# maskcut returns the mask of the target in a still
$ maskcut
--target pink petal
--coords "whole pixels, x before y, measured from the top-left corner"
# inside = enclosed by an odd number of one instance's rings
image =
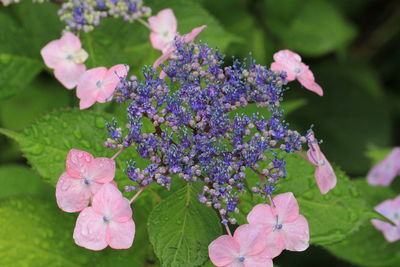
[[[91,192],[87,184],[85,184],[83,179],[77,179],[72,177],[65,171],[60,177],[57,183],[56,188],[56,195],[57,203],[60,208],[61,209],[66,212],[77,212],[82,210],[88,206],[91,196]]]
[[[247,267],[273,267],[273,263],[271,257],[269,256],[267,251],[266,250],[254,256],[246,256],[246,257],[244,261],[244,266]]]
[[[80,100],[79,106],[80,110],[82,110],[86,109],[90,107],[96,103],[97,95],[92,93],[91,91],[87,91],[82,97]]]
[[[279,62],[284,62],[288,61],[301,62],[302,60],[299,54],[296,53],[286,49],[287,50],[281,50],[274,54],[273,57],[274,61]]]
[[[166,38],[160,34],[159,33],[151,32],[150,35],[150,40],[153,47],[154,48],[158,50],[163,51],[166,47],[170,45],[170,43],[174,41],[174,37],[170,38]]]
[[[400,240],[400,227],[398,226],[394,226],[386,222],[380,221],[381,220],[372,219],[371,222],[377,230],[383,232],[385,239],[389,242],[395,242]]]
[[[287,77],[286,78],[287,81],[289,82],[295,80],[296,76],[295,74],[284,65],[280,63],[276,62],[273,62],[271,65],[270,70],[275,71],[282,71],[286,72]]]
[[[66,168],[69,175],[74,178],[86,178],[82,176],[87,173],[87,170],[91,161],[93,161],[93,156],[89,153],[81,150],[71,149],[68,154],[67,157],[66,164]]]
[[[86,66],[83,64],[77,64],[71,61],[61,61],[56,67],[54,71],[55,76],[60,83],[65,87],[68,89],[72,89],[77,86],[80,79],[82,77],[86,70]]]
[[[287,250],[296,251],[303,251],[308,248],[309,244],[309,229],[307,220],[302,215],[298,215],[300,216],[294,221],[289,223],[284,223],[281,231],[284,237],[285,242],[285,246]]]
[[[394,148],[385,159],[373,167],[369,172],[367,176],[367,180],[369,184],[374,185],[389,186],[394,179],[399,174],[400,166],[400,148]]]
[[[276,223],[276,219],[272,211],[270,206],[266,204],[257,204],[249,213],[247,217],[248,222],[251,224],[261,224],[270,226],[274,226]]]
[[[330,163],[329,162],[321,152],[321,159],[325,161],[324,162],[323,165],[317,166],[315,172],[315,178],[321,194],[327,194],[331,189],[335,188],[335,187],[337,183],[337,178],[333,169]]]
[[[384,201],[375,207],[374,209],[382,215],[394,222],[394,223],[399,224],[400,224],[400,210],[398,206],[398,201],[399,197],[398,197],[394,200],[390,199]]]
[[[61,45],[65,48],[67,48],[70,50],[78,50],[82,48],[80,39],[76,36],[70,32],[65,32],[61,38],[60,41],[61,41]]]
[[[265,241],[266,247],[264,253],[267,255],[271,258],[278,257],[285,248],[285,243],[284,236],[282,232],[282,229],[274,229],[271,231],[267,232],[266,238]]]
[[[297,76],[298,81],[306,88],[309,90],[314,92],[321,96],[323,96],[323,91],[322,89],[315,81],[313,73],[309,70],[304,71],[304,72]]]
[[[222,266],[224,267],[243,267],[245,266],[244,263],[240,262],[238,259],[233,262],[227,265]]]
[[[148,19],[150,27],[152,31],[150,34],[150,40],[154,48],[162,51],[169,45],[173,42],[175,37],[177,34],[177,22],[173,12],[171,9],[164,9],[159,12],[156,16],[153,16]]]
[[[73,237],[77,245],[84,247],[91,250],[101,250],[107,247],[106,237],[107,229],[108,224],[103,220],[103,215],[96,213],[92,207],[88,207],[81,212],[78,217],[74,231]]]
[[[129,66],[123,64],[119,64],[110,68],[105,75],[104,79],[102,80],[102,84],[101,89],[98,94],[97,99],[98,102],[103,103],[111,100],[117,86],[120,81],[120,77],[125,77],[127,74],[129,70]]]
[[[41,49],[41,55],[44,61],[46,66],[53,69],[54,68],[62,61],[65,59],[65,53],[61,48],[61,41],[59,40],[55,40],[50,42],[47,45]]]
[[[92,160],[89,164],[87,168],[86,178],[96,181],[98,183],[107,183],[113,180],[113,179],[115,175],[115,162],[114,160],[109,158],[100,157]]]
[[[126,204],[127,199],[123,198],[121,192],[114,186],[108,183],[103,185],[102,187],[93,198],[92,206],[96,212],[103,214],[113,220],[115,216],[116,221],[127,221],[123,218],[131,218],[132,212],[130,206]]]
[[[81,99],[84,98],[91,96],[97,97],[99,91],[98,82],[101,82],[106,74],[108,70],[104,67],[98,67],[96,68],[90,69],[85,72],[81,77],[78,83],[77,90],[77,97]]]
[[[256,224],[246,224],[238,227],[235,232],[233,237],[238,243],[240,247],[240,255],[244,256],[247,255],[256,255],[263,251],[266,247],[265,241],[266,235],[266,230],[265,226]]]
[[[169,8],[159,11],[157,15],[149,17],[148,21],[151,29],[154,32],[161,33],[165,31],[174,32],[178,31],[177,30],[177,21],[172,9]]]
[[[236,260],[239,255],[240,248],[238,243],[234,238],[228,235],[224,235],[217,238],[216,240],[212,241],[208,248],[210,260],[217,266],[225,266],[232,263],[236,261]]]
[[[271,70],[276,71],[285,71],[287,74],[287,80],[290,81],[294,80],[294,77],[299,74],[303,72],[304,70],[308,69],[308,66],[301,62],[301,57],[297,54],[289,50],[282,50],[275,53],[273,57],[275,62],[271,64]]]
[[[126,249],[131,247],[134,239],[135,233],[135,224],[131,217],[131,219],[130,220],[123,222],[117,222],[113,221],[109,222],[109,226],[107,232],[107,242],[110,246],[111,247],[115,249]]]
[[[204,29],[208,26],[205,25],[204,25],[197,27],[193,29],[192,30],[191,32],[186,34],[182,36],[183,42],[187,43],[193,41],[197,35],[199,35],[202,31]]]
[[[130,204],[131,204],[129,200],[125,198],[121,198],[118,202],[116,202],[113,208],[112,215],[112,220],[116,222],[125,222],[132,219],[132,209]]]
[[[284,223],[291,222],[298,218],[299,214],[299,207],[297,201],[294,196],[292,192],[288,192],[286,193],[277,195],[277,196],[273,198],[273,203],[274,203],[276,207],[275,208],[276,211],[278,216],[279,222]]]
[[[322,194],[325,194],[335,187],[337,182],[337,178],[331,165],[322,152],[319,147],[318,143],[315,139],[313,134],[308,135],[309,147],[310,147],[307,153],[308,159],[312,164],[316,166],[315,175],[314,175],[318,186]]]

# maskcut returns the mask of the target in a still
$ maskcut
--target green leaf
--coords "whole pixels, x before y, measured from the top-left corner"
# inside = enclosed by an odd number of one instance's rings
[[[52,113],[45,116],[29,127],[20,132],[17,132],[5,129],[0,129],[0,132],[8,136],[18,142],[25,156],[34,169],[36,169],[41,176],[53,185],[57,183],[59,177],[65,170],[65,159],[70,149],[81,149],[93,154],[96,157],[110,157],[117,151],[111,151],[103,147],[103,143],[108,138],[108,133],[105,127],[105,122],[111,120],[111,115],[108,114],[75,110],[66,110]],[[117,171],[115,179],[121,187],[127,184],[128,180],[122,171],[125,166],[125,160],[131,157],[140,162],[140,159],[133,148],[123,152],[116,160],[117,164]]]
[[[43,198],[54,201],[54,188],[43,182],[40,176],[36,174],[33,170],[23,165],[13,164],[5,165],[0,167],[0,199],[3,199],[7,197],[21,195],[31,195]]]
[[[19,51],[19,52],[31,57],[36,58],[41,60],[40,51],[47,43],[60,37],[64,26],[60,20],[57,13],[60,6],[50,2],[40,3],[32,3],[32,1],[23,1],[16,5],[12,5],[4,12],[10,12],[18,23],[19,27],[23,29],[24,33],[24,40],[20,40],[26,45],[27,51]],[[14,38],[8,41],[11,42],[15,42]]]
[[[43,75],[38,77],[29,85],[27,85],[25,91],[21,94],[19,94],[10,99],[3,101],[0,106],[0,120],[3,127],[8,129],[19,130],[30,125],[35,120],[42,115],[57,108],[68,107],[70,97],[76,98],[75,92],[67,90],[58,82],[53,79],[45,79],[49,77]]]
[[[278,37],[280,37],[287,48],[294,50],[302,54],[312,56],[316,56],[335,51],[349,44],[354,38],[356,34],[354,26],[342,16],[338,8],[333,4],[327,1],[306,1],[297,9],[295,15],[291,20],[289,27],[282,31],[280,31]]]
[[[350,262],[364,266],[381,266],[392,267],[399,266],[400,262],[400,242],[390,243],[385,240],[383,234],[374,228],[370,222],[366,222],[364,226],[358,231],[347,237],[346,239],[339,243],[325,247],[336,256],[344,259]],[[370,205],[374,206],[387,199],[395,198],[396,194],[394,191],[387,187],[377,187],[369,186],[365,181],[365,179],[355,181],[362,195],[368,201]]]
[[[130,249],[124,250],[115,250],[108,248],[102,251],[92,251],[76,246],[72,237],[76,216],[64,213],[56,207],[55,202],[45,202],[39,199],[26,196],[4,200],[0,203],[1,224],[0,231],[2,238],[0,242],[0,266],[143,266],[147,259],[151,259],[151,249],[148,240],[145,221],[150,210],[142,206],[138,210],[133,216],[136,222],[136,233],[133,245]],[[20,257],[22,253],[25,257]]]
[[[13,55],[5,54],[0,54],[0,100],[7,98],[13,95],[28,85],[33,79],[42,69],[42,65],[36,60],[28,58]]]
[[[296,154],[285,156],[287,163],[287,178],[281,180],[278,185],[277,194],[287,192],[293,192],[300,206],[300,213],[305,216],[308,221],[310,229],[311,244],[324,245],[329,244],[343,240],[351,233],[356,231],[373,214],[364,200],[360,195],[357,188],[340,169],[334,168],[338,179],[337,186],[326,195],[321,194],[316,184],[314,176],[314,171],[315,167]],[[243,201],[239,206],[241,213],[237,218],[240,224],[246,223],[246,216],[253,206],[265,201],[248,193],[242,197]],[[249,173],[248,178],[251,182],[250,187],[256,184],[259,180],[258,176]]]
[[[72,231],[74,224],[74,216],[64,214],[56,208],[54,204],[52,205],[34,198],[27,197],[23,198],[19,198],[2,201],[0,204],[0,236],[2,237],[0,243],[0,266],[81,266],[88,263],[90,259],[89,255],[94,254],[86,250],[75,245],[72,238]]]
[[[221,234],[221,224],[216,214],[212,209],[205,206],[199,202],[197,195],[199,191],[196,186],[192,184],[188,184],[183,188],[172,194],[158,205],[152,212],[149,218],[148,225],[148,229],[150,240],[153,245],[156,254],[161,262],[162,266],[199,266],[208,259],[208,253],[207,248],[210,242]]]

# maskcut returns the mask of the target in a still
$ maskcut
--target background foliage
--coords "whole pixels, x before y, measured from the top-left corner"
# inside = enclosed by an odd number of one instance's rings
[[[337,167],[338,186],[326,196],[320,195],[313,179],[313,167],[294,156],[288,158],[288,178],[279,185],[279,192],[292,191],[299,200],[301,211],[310,222],[312,248],[302,253],[285,252],[274,261],[279,266],[400,266],[399,244],[390,244],[369,224],[369,219],[377,216],[370,208],[385,199],[393,197],[400,192],[399,182],[390,188],[372,188],[365,183],[364,178],[372,164],[382,159],[389,148],[399,144],[400,99],[398,70],[400,58],[400,3],[395,0],[279,0],[165,0],[151,1],[147,3],[155,12],[168,7],[173,9],[178,19],[178,30],[184,34],[194,27],[204,24],[209,26],[200,36],[201,40],[219,48],[230,57],[249,57],[249,52],[261,64],[270,65],[274,51],[287,48],[300,53],[306,63],[310,65],[325,94],[322,98],[307,91],[294,82],[285,96],[287,119],[294,128],[304,131],[313,123],[318,137],[324,140],[322,148]],[[0,6],[0,132],[0,237],[0,266],[86,266],[210,266],[206,250],[208,243],[223,232],[213,211],[199,204],[196,199],[197,186],[174,182],[170,193],[155,187],[145,191],[133,206],[137,230],[134,246],[127,251],[116,251],[109,249],[99,252],[88,251],[73,244],[72,235],[76,215],[63,213],[56,206],[54,198],[54,186],[64,167],[64,160],[69,148],[85,149],[96,156],[113,154],[100,146],[106,137],[104,122],[124,110],[114,104],[97,105],[89,111],[78,111],[75,92],[62,88],[42,62],[39,51],[49,41],[59,38],[63,26],[57,16],[58,6],[52,3],[34,4],[27,0],[6,8]],[[120,63],[130,64],[133,74],[140,76],[142,66],[151,64],[160,54],[150,47],[147,30],[138,23],[129,24],[120,20],[106,19],[92,32],[80,35],[84,46],[89,53],[88,66],[110,66]],[[118,159],[119,171],[116,178],[122,187],[127,181],[122,172],[123,161],[136,155],[132,152]],[[261,200],[247,195],[240,205],[244,213]],[[245,222],[245,213],[238,217],[239,222]],[[249,176],[248,188],[256,178]]]

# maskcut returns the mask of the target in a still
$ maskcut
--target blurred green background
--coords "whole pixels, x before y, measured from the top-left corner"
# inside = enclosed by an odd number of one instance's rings
[[[269,65],[275,52],[282,49],[290,49],[300,54],[304,62],[309,65],[325,94],[322,98],[303,88],[296,82],[291,83],[284,99],[297,101],[299,107],[287,117],[287,121],[295,128],[305,132],[313,123],[316,136],[324,140],[322,147],[329,159],[339,166],[352,177],[364,177],[371,166],[367,152],[379,148],[390,148],[400,143],[400,24],[400,1],[396,0],[236,0],[162,1],[144,1],[156,11],[163,8],[172,6],[178,18],[179,29],[183,34],[195,26],[208,23],[208,29],[198,38],[216,46],[220,46],[229,61],[231,56],[242,58],[252,56],[259,64]],[[59,38],[63,26],[57,16],[58,6],[53,4],[32,4],[27,0],[20,4],[0,8],[0,127],[13,130],[21,130],[48,112],[77,106],[75,92],[64,89],[44,67],[39,55],[40,49],[51,40]],[[148,32],[137,24],[128,24],[118,20],[109,20],[91,33],[81,35],[85,46],[91,37],[95,39],[94,49],[96,57],[88,50],[91,57],[88,65],[95,66],[101,63],[108,67],[126,59],[135,66],[134,74],[139,73],[143,64],[150,65],[159,54],[151,49],[147,40]],[[44,200],[23,200],[28,202],[45,201],[48,209],[60,216],[49,224],[56,225],[65,218],[73,223],[73,218],[57,210],[54,199],[54,189],[42,181],[35,172],[30,169],[17,144],[0,134],[0,198],[13,202],[18,207],[23,204],[8,199],[12,196],[33,195]],[[302,253],[285,252],[274,261],[279,266],[354,266],[336,258],[321,248],[313,247]],[[157,260],[147,254],[145,263],[131,266],[157,266]],[[134,42],[135,45],[123,45],[113,50],[107,40],[124,43]],[[72,227],[65,230],[63,235],[71,236]],[[29,220],[29,214],[15,220]],[[101,261],[94,260],[89,263],[99,265]],[[35,257],[32,256],[31,266],[35,266]],[[112,106],[106,106],[100,109],[112,110]],[[7,253],[19,253],[10,248]],[[202,12],[200,17],[194,17],[197,12]],[[23,212],[35,213],[27,208]],[[9,267],[14,263],[3,262]],[[82,265],[90,264],[82,260]],[[16,266],[26,266],[22,262]],[[124,53],[116,55],[118,50]],[[10,235],[10,239],[18,237]]]

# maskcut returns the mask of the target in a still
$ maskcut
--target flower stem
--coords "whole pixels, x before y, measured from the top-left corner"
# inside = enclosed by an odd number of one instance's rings
[[[122,147],[121,149],[114,154],[111,158],[113,161],[125,148],[126,147]]]
[[[140,18],[138,18],[137,21],[139,22],[151,31],[152,31],[151,27],[150,26],[147,22]]]
[[[225,225],[225,228],[229,236],[232,236],[231,232],[228,226],[229,225]]]
[[[132,198],[130,201],[130,203],[133,203],[136,198],[141,194],[145,187],[142,187]]]

